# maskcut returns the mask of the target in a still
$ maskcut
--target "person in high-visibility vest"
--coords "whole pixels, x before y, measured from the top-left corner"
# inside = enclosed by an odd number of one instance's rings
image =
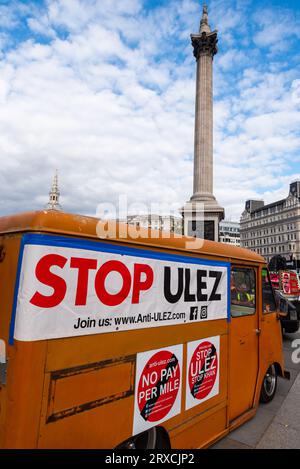
[[[253,305],[254,303],[255,298],[255,294],[252,290],[251,293],[248,289],[246,284],[242,284],[238,287],[237,296],[237,300],[240,304],[241,303],[249,305]]]

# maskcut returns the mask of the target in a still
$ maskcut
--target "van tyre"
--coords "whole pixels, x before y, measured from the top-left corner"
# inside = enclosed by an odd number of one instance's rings
[[[260,398],[260,402],[265,403],[271,402],[273,399],[275,395],[277,387],[277,374],[276,369],[274,364],[272,364],[268,369],[264,377],[261,390]]]
[[[285,334],[286,333],[294,333],[298,331],[299,327],[299,321],[296,322],[288,325],[285,325],[283,326]]]
[[[119,445],[114,449],[148,449],[146,450],[155,449],[170,449],[170,442],[167,433],[158,427],[153,427],[147,431],[132,437]]]

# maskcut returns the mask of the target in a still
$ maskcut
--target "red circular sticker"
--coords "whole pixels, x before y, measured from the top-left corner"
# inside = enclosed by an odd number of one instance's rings
[[[212,389],[217,378],[218,362],[217,352],[215,347],[210,341],[206,341],[199,344],[195,350],[191,359],[189,367],[189,376],[188,374],[190,391],[193,397],[200,400],[208,396]]]
[[[180,385],[180,369],[177,357],[169,351],[165,350],[156,353],[149,359],[142,372],[139,380],[137,397],[139,410],[141,415],[145,421],[151,422],[155,422],[160,420],[166,416],[172,408],[176,399]]]

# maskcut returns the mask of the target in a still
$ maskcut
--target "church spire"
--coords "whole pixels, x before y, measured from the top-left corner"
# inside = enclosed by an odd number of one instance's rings
[[[46,207],[47,210],[53,210],[60,211],[62,208],[60,204],[59,203],[60,192],[58,186],[58,170],[56,170],[55,173],[51,189],[49,193],[49,201]]]
[[[211,29],[208,22],[208,9],[206,4],[203,5],[203,10],[202,17],[200,23],[200,27],[199,32],[201,33],[205,32],[206,33],[210,33],[211,31]]]

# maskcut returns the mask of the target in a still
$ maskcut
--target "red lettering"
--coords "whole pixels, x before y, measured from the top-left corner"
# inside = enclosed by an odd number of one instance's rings
[[[95,270],[97,267],[97,260],[93,259],[81,258],[73,258],[72,256],[70,264],[71,268],[78,268],[77,287],[76,294],[75,305],[78,306],[86,305],[87,298],[89,270]]]
[[[148,265],[142,264],[135,264],[134,267],[134,280],[132,298],[132,304],[139,303],[140,297],[140,293],[143,289],[143,291],[147,290],[152,286],[153,282],[153,272],[152,268]],[[147,276],[146,277],[144,281],[141,281],[141,277],[143,273]]]
[[[96,275],[95,280],[95,287],[96,293],[100,301],[104,304],[108,306],[115,306],[121,304],[125,300],[129,293],[131,286],[131,276],[129,271],[123,263],[119,261],[108,261],[100,267]],[[105,281],[109,273],[116,271],[122,276],[123,284],[121,290],[115,294],[108,293],[105,287]]]
[[[53,294],[48,296],[42,294],[37,291],[33,296],[29,302],[38,307],[49,308],[54,307],[61,303],[65,296],[67,287],[65,282],[62,278],[57,275],[52,273],[49,269],[53,266],[57,266],[63,269],[68,259],[60,255],[54,254],[48,254],[40,259],[36,266],[35,273],[36,277],[39,281],[45,285],[50,286],[54,290]]]

